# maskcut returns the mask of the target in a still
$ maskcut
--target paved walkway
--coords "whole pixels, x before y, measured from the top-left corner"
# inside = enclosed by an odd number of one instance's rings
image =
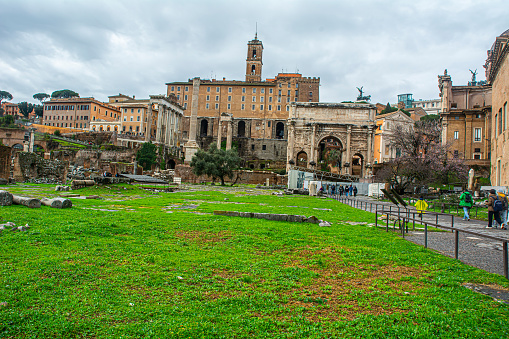
[[[509,231],[498,228],[486,229],[487,221],[474,220],[466,221],[460,217],[449,215],[438,215],[438,224],[450,227],[452,222],[455,228],[476,232],[480,236],[459,232],[459,260],[465,263],[492,273],[504,275],[503,260],[503,242],[481,237],[484,235],[498,237],[509,241]],[[428,247],[450,257],[454,257],[455,234],[451,232],[428,232]],[[393,204],[389,202],[383,202],[364,196],[360,196],[350,199],[349,204],[354,207],[365,210],[375,212],[375,204],[378,204],[378,210],[382,209],[382,205],[384,205],[384,210],[388,211],[390,205],[392,211],[398,212],[398,208]],[[411,231],[409,226],[409,233],[405,235],[405,239],[424,246],[424,233],[420,228],[423,226],[416,224],[416,231]],[[424,213],[423,218],[423,223],[427,222],[435,224],[437,219],[436,215]],[[413,219],[413,212],[417,212],[413,206],[409,206],[410,216]],[[404,208],[400,208],[401,215],[407,212]]]

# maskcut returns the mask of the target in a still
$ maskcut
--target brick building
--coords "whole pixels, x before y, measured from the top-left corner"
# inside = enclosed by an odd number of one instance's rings
[[[320,78],[309,78],[297,73],[281,73],[270,79],[262,80],[262,63],[263,46],[262,42],[256,38],[248,42],[245,81],[222,80],[190,79],[185,82],[173,82],[167,83],[167,96],[175,95],[178,103],[186,109],[182,129],[182,136],[183,142],[196,142],[197,147],[206,148],[211,142],[217,142],[219,134],[222,138],[227,138],[229,127],[233,140],[233,144],[237,146],[241,157],[246,161],[245,165],[253,168],[276,167],[284,167],[286,160],[287,139],[286,120],[288,119],[291,103],[296,101],[319,102],[319,92]],[[191,127],[191,118],[193,104],[196,108],[196,126]],[[221,115],[229,115],[229,122],[223,126]],[[190,136],[191,129],[195,135]]]
[[[485,67],[486,69],[486,79],[492,87],[492,94],[491,147],[491,184],[499,186],[509,186],[509,114],[508,110],[509,92],[509,29],[497,37],[489,52]]]
[[[68,128],[82,130],[91,130],[90,122],[100,122],[98,121],[113,122],[118,121],[120,116],[120,110],[116,107],[99,101],[92,98],[81,98],[76,98],[52,99],[44,103],[44,115],[42,123],[47,126]]]
[[[438,76],[441,101],[441,110],[440,114],[442,121],[442,143],[450,145],[453,156],[465,159],[468,166],[479,166],[483,168],[488,169],[490,161],[490,134],[491,128],[490,124],[492,99],[492,91],[490,85],[479,85],[470,83],[468,86],[453,86],[451,76],[447,74],[447,69],[443,75]]]

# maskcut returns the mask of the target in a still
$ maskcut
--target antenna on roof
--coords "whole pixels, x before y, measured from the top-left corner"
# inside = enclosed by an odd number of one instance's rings
[[[257,40],[257,21],[255,24],[255,40]]]

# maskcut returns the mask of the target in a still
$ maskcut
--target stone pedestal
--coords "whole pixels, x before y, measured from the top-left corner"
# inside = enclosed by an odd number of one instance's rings
[[[194,145],[188,143],[184,146],[185,156],[185,160],[184,158],[185,163],[189,164],[191,161],[193,156],[195,155],[199,148],[197,144],[195,142]]]

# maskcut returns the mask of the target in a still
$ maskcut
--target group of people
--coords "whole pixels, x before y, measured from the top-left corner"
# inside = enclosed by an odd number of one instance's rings
[[[501,229],[508,229],[507,219],[508,221],[508,214],[509,204],[508,197],[504,194],[502,190],[499,190],[498,193],[493,189],[491,189],[486,204],[488,207],[488,224],[485,228],[497,228],[497,226],[493,224],[493,218],[497,222]],[[459,206],[463,208],[464,212],[463,220],[470,220],[469,211],[473,205],[473,199],[471,193],[468,191],[464,191],[460,197],[460,201]]]
[[[326,184],[325,187],[320,187],[320,191],[324,191],[324,190],[328,193],[333,195],[338,194],[341,196],[344,194],[348,197],[348,196],[352,196],[356,197],[358,191],[357,187],[352,185],[351,183],[348,187],[348,185],[340,185],[330,184]]]

